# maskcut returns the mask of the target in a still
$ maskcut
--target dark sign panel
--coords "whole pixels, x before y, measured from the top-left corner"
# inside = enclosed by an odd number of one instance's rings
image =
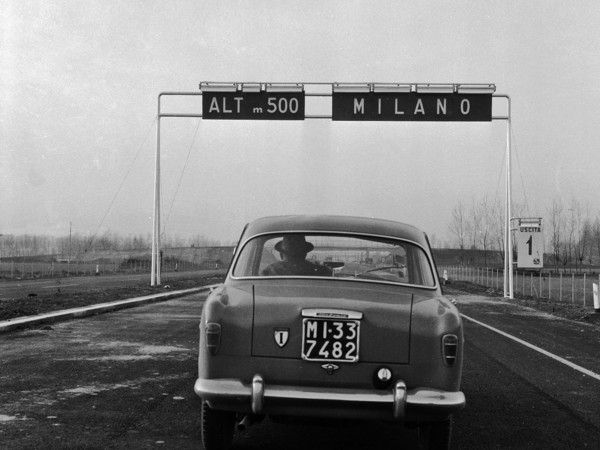
[[[492,121],[492,94],[460,94],[456,93],[440,94],[411,92],[407,93],[385,93],[367,92],[363,93],[333,92],[332,97],[332,120],[345,121]]]
[[[305,120],[305,92],[245,92],[241,91],[231,92],[217,92],[203,91],[202,96],[203,119],[250,120]]]

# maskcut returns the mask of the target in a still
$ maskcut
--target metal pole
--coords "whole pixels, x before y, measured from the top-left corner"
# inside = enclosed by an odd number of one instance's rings
[[[151,286],[156,286],[161,284],[160,277],[160,263],[158,256],[160,249],[160,121],[161,117],[160,112],[160,94],[158,100],[157,134],[156,139],[155,170],[154,197],[153,220],[152,252],[151,273]]]
[[[505,217],[505,262],[504,293],[504,297],[514,298],[513,277],[512,267],[513,257],[511,226],[511,197],[512,193],[511,182],[511,147],[510,143],[511,129],[511,108],[510,97],[505,96],[508,102],[507,126],[506,161],[506,194]]]

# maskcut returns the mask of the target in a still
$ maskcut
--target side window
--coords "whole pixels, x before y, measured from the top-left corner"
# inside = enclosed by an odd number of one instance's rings
[[[238,248],[239,256],[233,271],[233,276],[240,277],[257,276],[259,273],[259,265],[261,262],[261,253],[263,250],[264,238],[255,238],[245,243],[242,248]]]

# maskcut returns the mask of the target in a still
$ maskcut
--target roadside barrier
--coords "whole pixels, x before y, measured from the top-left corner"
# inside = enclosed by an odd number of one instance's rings
[[[524,297],[543,298],[560,302],[567,302],[587,307],[595,307],[594,288],[594,283],[600,283],[600,274],[580,273],[570,273],[547,271],[514,271],[513,278],[513,292]],[[438,268],[440,273],[446,271],[450,284],[452,280],[465,281],[484,286],[502,293],[504,288],[504,273],[503,269],[466,266],[443,266]]]

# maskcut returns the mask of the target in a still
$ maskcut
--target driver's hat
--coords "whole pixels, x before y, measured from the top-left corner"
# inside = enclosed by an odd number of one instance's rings
[[[275,249],[281,253],[288,254],[294,256],[304,256],[308,253],[314,249],[314,247],[312,243],[306,241],[304,236],[299,234],[290,234],[283,237],[282,241],[277,242],[275,245]]]

